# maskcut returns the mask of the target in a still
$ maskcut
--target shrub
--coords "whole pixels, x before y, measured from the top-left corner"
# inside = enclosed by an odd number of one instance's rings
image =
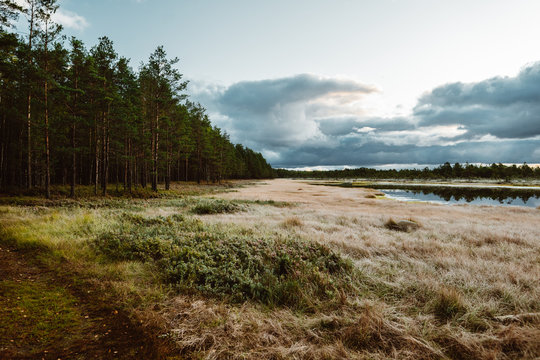
[[[295,238],[255,238],[248,234],[228,234],[215,229],[207,231],[200,221],[176,216],[169,217],[146,218],[135,215],[121,215],[124,221],[120,227],[97,237],[93,242],[94,249],[112,260],[135,260],[155,263],[161,272],[164,281],[175,286],[180,290],[193,290],[229,299],[235,302],[253,300],[269,305],[287,305],[298,308],[309,309],[313,304],[338,298],[338,289],[348,288],[352,269],[352,264],[324,245]]]
[[[227,213],[233,213],[241,210],[241,207],[236,203],[224,200],[206,199],[196,204],[191,210],[192,213],[200,215],[212,214]]]
[[[387,229],[396,231],[409,232],[415,230],[419,228],[419,224],[415,221],[411,219],[407,220],[400,220],[396,222],[396,221],[391,218],[383,225],[387,228]]]
[[[334,290],[335,275],[351,268],[350,264],[326,247],[315,243],[310,243],[296,239],[255,239],[237,236],[225,238],[203,233],[176,243],[174,250],[165,266],[165,271],[168,281],[183,287],[195,288],[203,292],[218,295],[228,295],[235,301],[253,299],[266,304],[287,305],[306,305],[312,296],[321,299],[332,297]]]

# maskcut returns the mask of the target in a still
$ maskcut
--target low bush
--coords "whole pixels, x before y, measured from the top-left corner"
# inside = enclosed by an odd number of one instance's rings
[[[205,199],[198,202],[191,210],[192,213],[200,215],[214,214],[227,213],[233,213],[241,210],[241,206],[231,201],[212,199]]]
[[[112,260],[134,260],[154,263],[160,271],[164,281],[182,291],[197,291],[228,299],[235,302],[252,300],[268,305],[287,305],[295,308],[308,309],[324,301],[331,304],[333,299],[338,299],[342,290],[349,288],[352,271],[352,264],[324,245],[295,238],[256,238],[242,233],[232,234],[216,229],[207,230],[200,221],[175,215],[170,217],[145,218],[137,215],[122,215],[122,225],[116,229],[98,236],[93,242],[94,249]]]
[[[400,220],[396,222],[394,219],[390,218],[384,225],[384,227],[390,230],[405,232],[410,232],[418,229],[421,226],[416,221],[411,219],[405,220]]]

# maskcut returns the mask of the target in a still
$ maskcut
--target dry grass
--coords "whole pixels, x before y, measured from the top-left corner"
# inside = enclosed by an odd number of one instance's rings
[[[302,221],[296,216],[292,216],[285,219],[282,224],[282,227],[286,229],[291,229],[299,227],[301,227],[304,225]]]
[[[349,299],[341,313],[319,315],[327,327],[323,338],[332,341],[307,345],[312,352],[314,348],[331,353],[330,358],[535,358],[540,356],[540,320],[536,315],[540,310],[540,216],[536,209],[478,206],[446,206],[365,198],[371,190],[313,186],[303,183],[299,192],[298,181],[276,180],[265,185],[242,189],[237,194],[224,194],[225,198],[260,200],[291,201],[297,204],[294,210],[268,208],[253,210],[239,218],[216,217],[210,220],[217,222],[231,221],[248,228],[256,225],[260,231],[276,231],[275,224],[282,224],[294,216],[303,226],[279,227],[278,232],[295,232],[306,238],[332,245],[351,258],[365,277],[365,288],[356,299]],[[359,319],[356,327],[347,322],[353,303],[370,302],[377,311],[371,322]],[[422,226],[413,232],[390,231],[383,225],[390,219],[411,219]],[[281,321],[282,327],[297,329],[307,319],[293,315]],[[282,334],[283,341],[268,345],[272,349],[294,347],[295,341]],[[295,356],[299,358],[318,358],[309,351]],[[304,341],[315,337],[303,334]],[[268,353],[261,358],[275,358]]]
[[[191,293],[147,297],[135,309],[147,324],[164,328],[161,337],[169,338],[179,349],[181,358],[194,359],[478,359],[534,359],[540,356],[540,224],[540,212],[535,209],[474,206],[448,206],[400,202],[366,197],[372,190],[355,188],[321,187],[289,180],[274,180],[215,197],[245,201],[245,212],[198,216],[208,227],[218,226],[238,235],[286,238],[299,237],[328,245],[352,261],[359,276],[354,292],[338,290],[339,306],[302,312],[285,307],[270,307],[250,301],[236,304]],[[111,224],[107,219],[118,210],[78,209],[68,216],[55,210],[5,207],[0,209],[4,225],[14,226],[21,237],[41,236],[57,251],[70,255],[86,243],[78,241]],[[155,281],[142,264],[134,261],[107,265],[108,271],[122,273],[121,280],[111,285],[127,299],[140,293],[140,286],[149,287]],[[192,203],[158,200],[137,206],[137,213],[146,216],[166,215],[182,211],[188,213]],[[389,219],[412,219],[422,226],[411,232],[390,230],[384,225]],[[295,203],[294,207],[268,206],[268,203]],[[66,228],[75,235],[65,239]],[[92,271],[105,271],[96,266]]]

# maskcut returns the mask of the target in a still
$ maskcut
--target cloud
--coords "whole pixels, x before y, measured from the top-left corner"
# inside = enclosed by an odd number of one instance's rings
[[[498,77],[475,83],[455,83],[442,85],[422,95],[409,115],[389,117],[376,116],[368,105],[370,98],[381,95],[377,88],[350,79],[322,77],[306,74],[277,79],[238,82],[228,87],[192,82],[191,87],[194,98],[208,108],[212,120],[230,134],[233,141],[242,143],[264,154],[274,166],[294,167],[305,166],[334,166],[349,165],[356,166],[406,163],[437,164],[447,162],[537,162],[540,145],[540,62],[526,67],[516,77]]]
[[[394,145],[375,141],[359,142],[349,138],[342,138],[336,146],[316,146],[310,145],[287,149],[281,153],[280,161],[276,161],[273,166],[280,167],[317,166],[325,165],[336,166],[350,165],[355,166],[374,166],[384,164],[440,164],[448,161],[452,163],[458,162],[485,163],[499,162],[508,163],[518,163],[538,161],[538,151],[540,144],[540,139],[516,140],[503,140],[476,142],[463,142],[448,146],[436,145],[422,147],[411,144]]]
[[[374,87],[347,79],[319,77],[307,73],[290,77],[268,80],[239,82],[227,87],[217,86],[202,88],[196,84],[191,88],[196,92],[196,99],[208,107],[213,119],[217,118],[216,122],[230,132],[232,138],[255,148],[263,148],[267,151],[274,151],[316,139],[323,140],[324,136],[320,130],[315,116],[324,116],[333,115],[335,106],[340,106],[350,114],[357,114],[362,111],[355,105],[361,98],[377,91]]]
[[[501,138],[528,138],[540,135],[540,62],[526,67],[515,77],[497,77],[480,82],[467,84],[461,83],[447,84],[436,88],[422,96],[414,110],[414,116],[420,119],[419,124],[426,126],[431,125],[458,124],[467,130],[467,137],[476,137],[489,134]]]
[[[63,26],[63,27],[81,31],[88,27],[89,25],[88,21],[82,16],[70,11],[62,9],[59,9],[52,17],[53,21]]]
[[[52,19],[53,21],[61,25],[65,28],[67,28],[81,31],[88,27],[89,25],[88,21],[82,16],[74,12],[60,8],[53,14]],[[18,5],[24,9],[28,9],[28,3],[24,0],[15,0],[14,2]]]
[[[395,131],[416,129],[416,126],[412,120],[412,119],[404,117],[387,118],[363,116],[347,116],[343,117],[319,118],[315,120],[318,124],[320,131],[326,135],[333,136],[340,136],[350,134],[374,131]]]

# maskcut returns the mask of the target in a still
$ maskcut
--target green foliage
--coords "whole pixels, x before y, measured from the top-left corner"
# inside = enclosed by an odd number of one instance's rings
[[[212,214],[229,213],[235,213],[243,209],[237,203],[225,200],[217,199],[201,199],[196,205],[192,207],[191,212],[195,214],[202,215]]]
[[[326,303],[330,304],[337,299],[339,291],[349,288],[352,269],[352,264],[327,247],[317,243],[294,238],[256,238],[248,235],[223,231],[218,228],[207,229],[200,221],[176,215],[165,217],[146,218],[138,215],[122,215],[122,227],[98,236],[92,243],[95,250],[112,260],[138,260],[155,264],[162,274],[163,280],[180,290],[195,291],[226,298],[236,302],[252,300],[271,306],[286,305],[301,309],[309,309],[316,304]]]
[[[272,206],[279,208],[286,208],[296,206],[292,203],[283,201],[265,200],[253,200],[255,201],[249,200],[243,200],[239,202],[241,202],[249,204],[265,205]]]
[[[110,195],[109,182],[115,182],[118,193],[120,183],[124,191],[150,196],[144,191],[150,181],[152,192],[158,192],[158,181],[163,181],[168,191],[172,181],[203,181],[217,183],[230,178],[265,178],[273,176],[273,170],[261,154],[231,142],[228,134],[212,125],[204,107],[187,100],[185,90],[187,83],[177,67],[177,59],[168,59],[164,48],[159,46],[141,66],[138,71],[133,70],[127,59],[117,54],[112,41],[104,35],[89,51],[79,39],[71,38],[68,43],[60,34],[61,26],[55,24],[53,14],[58,8],[57,0],[32,1],[37,6],[24,15],[28,26],[27,37],[21,37],[10,26],[23,10],[12,1],[3,1],[0,6],[0,118],[4,119],[0,125],[0,189],[12,192],[25,188],[37,188],[49,198],[51,184],[70,184],[68,196],[77,197],[76,187],[92,185],[94,194]]]
[[[457,163],[452,166],[448,162],[432,169],[426,167],[423,169],[401,169],[379,170],[371,168],[362,168],[324,171],[301,171],[282,169],[276,169],[276,176],[282,178],[300,178],[323,179],[364,178],[367,179],[496,179],[500,180],[521,179],[540,179],[540,167],[532,168],[525,163],[521,166],[513,165],[509,166],[501,164],[494,163],[489,166]],[[352,183],[344,183],[339,186],[344,186],[353,187]]]

